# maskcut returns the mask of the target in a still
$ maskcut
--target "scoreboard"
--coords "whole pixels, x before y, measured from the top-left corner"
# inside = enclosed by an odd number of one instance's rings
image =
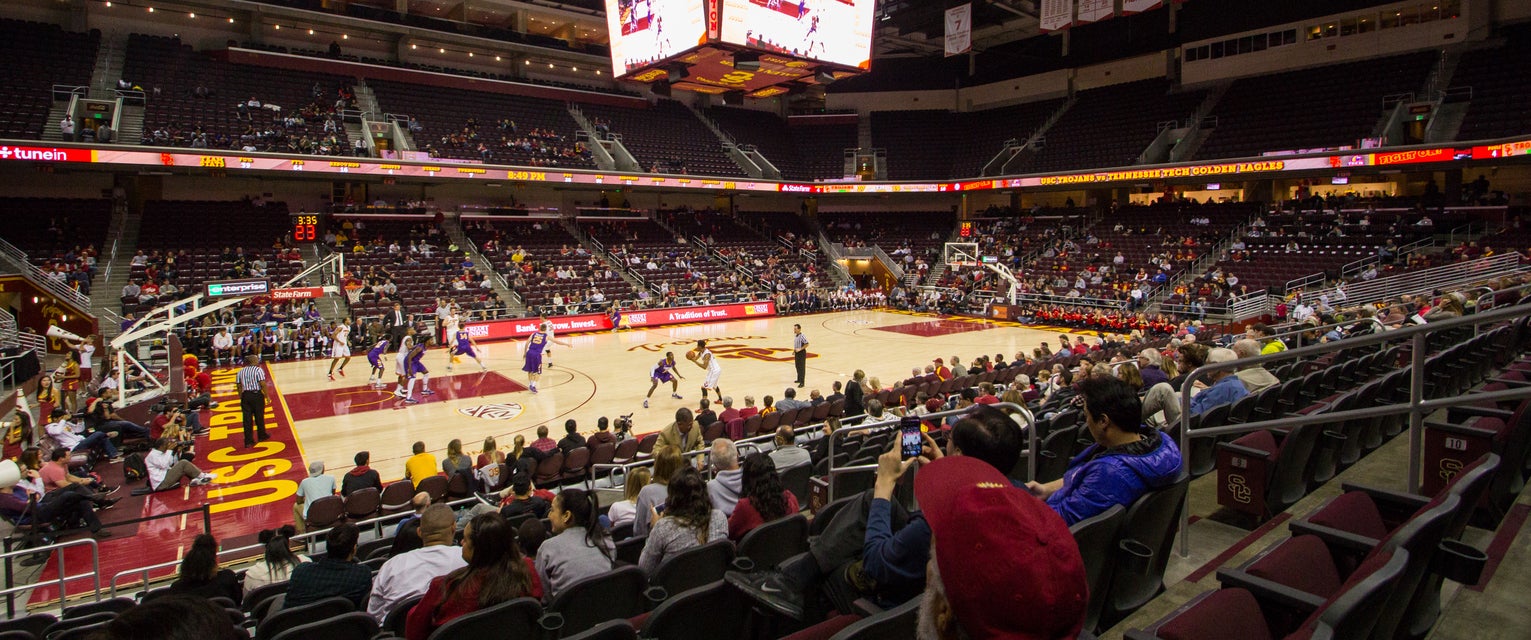
[[[614,77],[652,84],[659,93],[666,87],[711,94],[736,92],[758,99],[788,92],[791,85],[823,84],[864,72],[870,69],[874,0],[606,0]]]

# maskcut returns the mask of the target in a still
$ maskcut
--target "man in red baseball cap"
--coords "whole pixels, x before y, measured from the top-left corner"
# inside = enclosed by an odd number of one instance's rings
[[[1043,502],[1011,483],[1000,471],[976,458],[952,455],[924,465],[915,478],[915,495],[932,532],[932,550],[917,632],[918,639],[1009,639],[1046,640],[1076,637],[1082,627],[1088,603],[1087,580],[1081,554],[1064,520]]]
[[[952,371],[945,364],[943,358],[936,358],[934,361],[934,370],[933,372],[940,381],[945,381],[952,378]]]

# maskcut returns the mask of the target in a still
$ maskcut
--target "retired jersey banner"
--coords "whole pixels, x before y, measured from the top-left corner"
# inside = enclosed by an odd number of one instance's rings
[[[1122,14],[1131,14],[1143,12],[1161,7],[1163,4],[1163,0],[1122,0]]]
[[[1115,0],[1078,0],[1077,17],[1074,24],[1083,24],[1095,22],[1112,17],[1115,13]]]
[[[972,7],[970,3],[947,9],[945,13],[945,53],[946,57],[968,53],[971,49],[971,38],[972,26],[971,21]]]
[[[1047,32],[1065,29],[1071,25],[1073,17],[1074,0],[1042,0],[1039,18],[1040,31]]]

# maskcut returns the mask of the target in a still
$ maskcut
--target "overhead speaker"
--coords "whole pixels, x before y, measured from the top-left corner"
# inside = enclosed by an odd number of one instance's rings
[[[837,78],[830,72],[826,71],[818,71],[815,76],[815,80],[818,84],[825,85],[833,83]]]
[[[666,67],[667,75],[667,79],[671,82],[675,82],[689,77],[689,67],[685,65],[675,64]]]
[[[663,97],[672,97],[672,88],[670,82],[665,80],[662,80],[652,83],[650,87],[651,92],[655,95]]]
[[[757,71],[761,68],[759,52],[751,52],[741,51],[735,53],[733,57],[733,65],[735,69],[745,71]]]
[[[722,95],[725,104],[730,105],[743,105],[745,97],[745,92],[741,90],[725,91]]]

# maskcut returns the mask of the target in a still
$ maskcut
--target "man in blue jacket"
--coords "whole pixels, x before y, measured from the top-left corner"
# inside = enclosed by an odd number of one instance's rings
[[[1141,402],[1133,388],[1125,382],[1112,376],[1091,376],[1078,383],[1085,423],[1095,443],[1072,460],[1062,479],[1044,484],[1029,482],[1026,487],[1061,515],[1069,526],[1099,514],[1118,504],[1127,507],[1147,491],[1169,485],[1179,476],[1182,466],[1181,454],[1174,441],[1157,430],[1144,426],[1141,421]]]

